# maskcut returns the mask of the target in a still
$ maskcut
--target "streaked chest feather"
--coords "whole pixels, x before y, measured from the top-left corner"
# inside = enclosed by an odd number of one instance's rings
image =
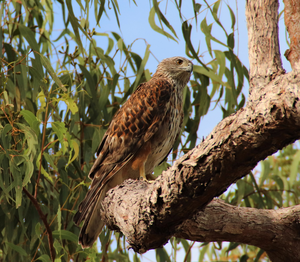
[[[182,106],[183,108],[182,101],[182,97],[174,93],[171,97],[170,101],[170,105],[168,110],[161,125],[156,133],[152,139],[152,149],[150,154],[146,163],[146,173],[152,172],[154,167],[156,166],[164,159],[171,149],[176,139],[180,133],[183,117]]]

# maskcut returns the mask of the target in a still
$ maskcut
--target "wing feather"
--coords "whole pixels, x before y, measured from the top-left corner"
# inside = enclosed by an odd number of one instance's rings
[[[128,162],[143,145],[146,142],[156,133],[166,114],[170,105],[170,97],[172,92],[174,92],[173,86],[165,79],[161,78],[153,78],[146,83],[141,84],[128,100],[124,104],[114,117],[99,146],[97,153],[97,158],[92,167],[89,176],[93,181],[89,190],[85,198],[79,206],[78,211],[74,217],[74,221],[78,226],[84,219],[88,220],[91,216],[92,208],[97,202],[103,188],[110,179],[128,163]],[[89,222],[85,221],[85,229]]]
[[[95,175],[100,176],[104,176],[108,174],[107,170],[107,166],[118,164],[126,160],[129,154],[134,155],[144,143],[148,141],[156,132],[164,118],[170,105],[169,101],[171,93],[173,89],[170,83],[165,79],[157,79],[153,78],[146,83],[141,84],[138,88],[124,104],[114,117],[103,139],[104,143],[101,142],[98,152],[97,158],[91,169],[89,176],[93,179]]]

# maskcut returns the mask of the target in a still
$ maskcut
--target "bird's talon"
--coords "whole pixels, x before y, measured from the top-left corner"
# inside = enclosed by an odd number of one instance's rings
[[[141,181],[144,181],[148,183],[150,183],[150,184],[155,182],[155,180],[149,180],[146,178],[142,176],[138,179]]]

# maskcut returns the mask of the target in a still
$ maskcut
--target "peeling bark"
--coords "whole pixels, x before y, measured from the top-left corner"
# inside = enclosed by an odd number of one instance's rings
[[[153,184],[142,181],[127,180],[121,185],[110,190],[103,202],[103,218],[110,229],[121,231],[127,238],[130,245],[136,252],[143,253],[150,249],[162,247],[173,235],[199,241],[234,241],[258,246],[265,250],[273,261],[300,261],[300,256],[298,248],[300,236],[299,223],[299,206],[275,211],[271,210],[246,209],[229,206],[219,201],[210,202],[225,191],[228,187],[238,179],[246,175],[256,166],[258,162],[300,138],[300,71],[295,71],[285,74],[282,68],[279,49],[277,21],[278,17],[278,2],[273,0],[248,0],[246,13],[249,33],[250,87],[250,97],[246,107],[222,120],[202,143],[176,161],[174,165],[157,178]],[[193,224],[198,228],[193,231],[189,224]],[[209,227],[206,233],[202,230],[205,226]]]
[[[300,69],[300,28],[299,24],[300,18],[300,1],[296,0],[284,0],[285,7],[284,12],[285,25],[289,34],[290,40],[290,49],[286,50],[285,54],[284,54],[287,59],[290,62],[293,69]]]

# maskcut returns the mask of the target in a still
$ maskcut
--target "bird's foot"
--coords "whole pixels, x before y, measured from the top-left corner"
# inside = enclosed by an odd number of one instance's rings
[[[144,181],[145,181],[150,184],[155,182],[155,180],[149,180],[145,177],[141,176],[139,179],[139,180]]]

